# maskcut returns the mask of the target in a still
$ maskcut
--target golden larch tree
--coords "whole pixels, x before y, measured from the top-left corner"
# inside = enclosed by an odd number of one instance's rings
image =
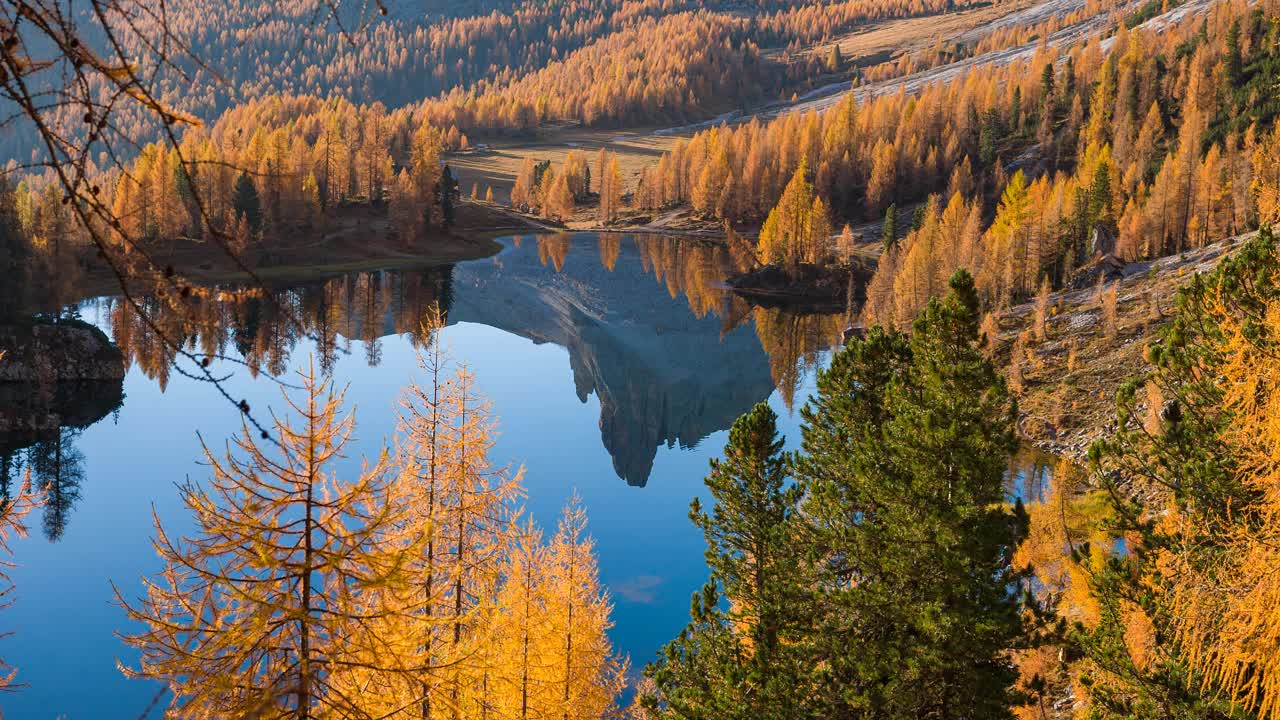
[[[526,209],[536,205],[536,161],[531,157],[525,157],[522,162],[510,195],[511,207],[518,209]]]
[[[419,336],[425,345],[417,353],[421,380],[410,384],[400,393],[398,475],[392,491],[406,509],[398,529],[416,540],[421,551],[407,561],[410,586],[407,594],[409,610],[377,628],[380,633],[402,643],[398,650],[411,660],[414,673],[403,677],[354,673],[352,692],[365,699],[368,706],[399,709],[396,718],[425,718],[447,715],[452,702],[451,633],[459,619],[454,616],[449,594],[455,569],[446,560],[446,494],[450,489],[447,444],[458,401],[448,359],[440,334],[445,318],[438,305],[429,309],[421,322]]]
[[[1280,155],[1280,129],[1272,132],[1267,139],[1259,143],[1253,158],[1254,178],[1251,188],[1258,218],[1260,224],[1280,225],[1280,164],[1277,160]]]
[[[802,160],[775,207],[771,210],[760,231],[757,254],[764,263],[781,264],[793,273],[801,262],[812,262],[818,253],[817,248],[825,246],[831,233],[831,222],[825,203],[815,196],[814,187],[808,176],[808,165]]]
[[[603,164],[598,171],[600,214],[600,222],[607,224],[616,219],[620,206],[622,194],[622,179],[616,154],[612,153],[602,154],[601,160]]]
[[[543,214],[549,217],[563,221],[571,218],[574,212],[576,202],[573,190],[576,176],[572,175],[567,165],[558,172],[547,171],[544,181],[549,183],[546,188]]]
[[[489,705],[487,647],[492,641],[488,617],[514,517],[514,503],[522,494],[522,471],[492,465],[490,454],[496,440],[496,426],[489,401],[477,391],[474,375],[463,365],[454,372],[444,411],[446,418],[437,447],[442,465],[439,512],[441,555],[445,577],[445,612],[450,622],[441,664],[449,666],[447,683],[452,716],[459,717],[478,716]]]
[[[1280,333],[1280,300],[1270,296],[1252,317],[1244,317],[1224,301],[1213,303],[1208,320],[1217,323],[1222,333],[1216,350],[1223,363],[1215,373],[1223,393],[1222,407],[1232,418],[1223,435],[1235,457],[1238,479],[1256,500],[1251,506],[1232,508],[1234,522],[1223,528],[1225,553],[1209,568],[1197,562],[1193,554],[1168,551],[1161,561],[1166,576],[1177,579],[1170,589],[1176,610],[1178,638],[1194,666],[1230,695],[1231,699],[1263,718],[1280,717],[1280,597],[1280,492],[1280,366],[1275,349]],[[1197,518],[1172,506],[1161,522],[1172,532],[1195,537]],[[1280,273],[1256,280],[1269,285],[1280,279]]]
[[[546,605],[546,569],[548,555],[540,530],[530,522],[516,529],[505,559],[504,582],[499,593],[498,604],[503,610],[494,633],[500,646],[501,659],[499,663],[501,688],[498,694],[498,716],[520,720],[548,717],[549,710],[555,706],[555,697],[552,691],[552,670],[543,651],[546,647],[549,629]]]
[[[399,654],[383,652],[382,639],[369,631],[406,612],[399,603],[367,602],[367,592],[394,598],[409,587],[408,559],[420,553],[420,545],[396,531],[405,513],[391,490],[390,460],[385,448],[374,462],[348,476],[336,469],[355,427],[352,415],[340,416],[343,395],[309,369],[300,373],[302,400],[284,395],[297,422],[274,416],[273,435],[263,430],[263,442],[246,426],[222,457],[204,445],[212,476],[206,484],[186,483],[180,495],[195,524],[190,536],[175,539],[156,518],[155,548],[165,566],[156,576],[144,579],[144,594],[132,602],[115,592],[131,619],[145,627],[124,640],[141,653],[138,667],[125,669],[127,676],[165,681],[173,694],[168,718],[246,717],[309,720],[313,718],[374,716],[333,679],[354,664],[369,673],[396,675],[412,670],[399,665]]]
[[[558,528],[547,549],[546,576],[547,640],[542,649],[544,661],[550,666],[552,696],[556,699],[555,710],[548,716],[562,720],[597,720],[613,710],[616,697],[625,683],[626,662],[614,653],[607,634],[612,624],[609,618],[612,606],[608,593],[599,580],[593,541],[586,533],[586,514],[576,493],[564,509]]]
[[[1018,292],[1030,292],[1030,282],[1034,281],[1034,274],[1030,274],[1032,280],[1028,281],[1028,254],[1029,232],[1032,213],[1025,175],[1019,169],[1010,179],[1003,191],[995,219],[987,232],[990,262],[978,278],[979,284],[998,298],[1007,298]]]

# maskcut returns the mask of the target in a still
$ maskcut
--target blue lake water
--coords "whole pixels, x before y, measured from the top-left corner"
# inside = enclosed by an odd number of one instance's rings
[[[790,447],[799,442],[798,412],[845,324],[844,316],[803,315],[751,307],[722,289],[730,261],[717,246],[672,238],[582,234],[507,239],[499,255],[446,268],[368,272],[271,288],[264,294],[210,298],[196,318],[158,318],[191,341],[192,350],[226,355],[210,367],[232,399],[247,399],[257,416],[282,405],[279,386],[264,370],[288,380],[292,368],[316,358],[346,390],[359,427],[346,468],[357,468],[361,453],[375,453],[395,432],[397,394],[418,375],[414,331],[424,309],[439,300],[449,311],[443,341],[456,362],[468,365],[491,402],[501,430],[493,460],[525,467],[526,509],[544,528],[553,528],[561,506],[576,491],[586,503],[602,575],[615,603],[612,639],[637,671],[686,623],[690,596],[706,579],[702,536],[686,518],[691,498],[708,498],[702,483],[710,459],[720,454],[732,420],[760,400],[773,405]],[[78,390],[81,404],[67,413],[67,427],[28,446],[12,441],[0,453],[11,483],[25,465],[42,473],[52,501],[32,522],[31,537],[15,542],[12,605],[0,611],[0,658],[18,669],[19,691],[0,697],[4,718],[137,719],[157,694],[157,685],[125,679],[116,665],[136,658],[114,633],[129,629],[123,611],[113,603],[112,583],[128,596],[140,590],[139,578],[160,568],[151,544],[153,511],[172,532],[190,527],[174,483],[205,478],[197,430],[215,447],[240,429],[240,413],[211,385],[184,376],[196,368],[180,360],[175,371],[122,302],[106,298],[81,303],[80,317],[106,330],[133,361],[122,388]],[[1011,472],[1011,494],[1038,497],[1047,472],[1036,460]]]
[[[358,418],[355,452],[373,453],[394,434],[396,394],[418,373],[411,331],[428,301],[445,298],[450,321],[442,336],[454,359],[470,366],[501,424],[494,460],[525,466],[526,510],[544,527],[553,528],[562,503],[576,491],[586,503],[604,582],[615,600],[613,642],[639,668],[686,622],[690,596],[706,580],[702,537],[686,518],[691,498],[706,495],[702,483],[709,460],[721,452],[731,420],[762,399],[774,405],[789,441],[798,441],[797,416],[783,399],[807,397],[816,367],[837,338],[841,320],[752,310],[718,286],[725,272],[719,249],[675,239],[580,235],[505,241],[506,249],[495,257],[437,270],[361,273],[302,288],[281,288],[276,303],[306,317],[308,333],[269,328],[272,303],[253,301],[225,307],[192,335],[218,339],[231,359],[213,363],[231,397],[247,399],[256,412],[281,405],[278,384],[234,361],[252,356],[282,372],[317,355],[324,357]],[[156,686],[123,678],[115,663],[132,663],[135,655],[114,634],[129,627],[121,609],[113,604],[112,582],[130,596],[160,564],[151,546],[153,510],[171,530],[189,527],[174,483],[205,477],[197,431],[215,446],[239,429],[239,414],[213,387],[168,369],[137,331],[120,302],[102,299],[81,304],[81,317],[105,329],[135,359],[123,384],[123,401],[85,429],[67,428],[41,446],[43,456],[57,455],[64,466],[52,484],[56,500],[44,516],[32,516],[32,536],[14,544],[13,604],[0,612],[0,629],[14,633],[0,642],[0,657],[18,670],[19,691],[0,697],[5,718],[138,718],[156,693]],[[14,465],[34,462],[33,448],[11,451]],[[767,342],[780,348],[771,356],[764,348],[756,321],[767,324]]]

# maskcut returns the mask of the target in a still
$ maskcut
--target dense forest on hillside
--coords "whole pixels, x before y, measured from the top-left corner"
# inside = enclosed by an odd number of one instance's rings
[[[717,109],[776,96],[787,81],[802,82],[824,70],[823,58],[760,58],[759,49],[813,42],[878,19],[937,13],[957,5],[935,0],[822,3],[805,0],[757,0],[747,3],[718,0],[574,0],[570,1],[488,0],[461,5],[433,3],[423,7],[409,2],[333,4],[318,0],[270,4],[239,0],[211,16],[201,1],[166,2],[162,13],[146,4],[121,16],[120,52],[136,61],[157,100],[174,109],[210,122],[230,107],[276,93],[340,97],[357,104],[409,105],[440,95],[423,106],[427,119],[446,130],[529,130],[543,122],[566,120],[594,123],[673,121],[709,116]],[[111,123],[128,139],[154,140],[159,127],[143,108],[120,107]],[[33,161],[33,136],[24,129],[0,140],[0,160]],[[105,43],[99,19],[86,8],[74,20],[89,43]],[[73,130],[79,120],[71,108],[49,107],[50,121]],[[103,96],[110,88],[98,81],[87,92]]]
[[[827,112],[792,113],[775,120],[707,130],[681,142],[641,179],[637,202],[654,209],[687,203],[695,212],[736,223],[764,223],[760,246],[763,261],[782,252],[816,260],[800,241],[776,252],[776,235],[808,224],[815,198],[824,206],[817,214],[835,225],[888,215],[884,255],[870,287],[866,318],[904,327],[957,267],[973,270],[986,303],[995,306],[1032,295],[1045,276],[1054,286],[1064,286],[1094,253],[1099,228],[1109,239],[1101,249],[1125,260],[1158,257],[1240,232],[1273,218],[1277,137],[1272,125],[1280,107],[1273,88],[1280,79],[1280,38],[1272,21],[1273,5],[1220,3],[1206,16],[1191,16],[1165,32],[1122,29],[1105,48],[1096,38],[1056,51],[1044,47],[1029,61],[972,70],[954,83],[930,85],[918,93],[883,95],[860,104],[852,95]],[[912,217],[898,217],[898,208],[919,204]],[[828,253],[830,233],[814,240]]]
[[[75,308],[29,306],[37,285],[65,301],[90,267],[107,266],[122,295],[99,303],[122,365],[168,391],[179,374],[208,384],[243,426],[226,447],[203,444],[204,478],[178,486],[186,530],[156,511],[152,565],[136,597],[115,591],[127,621],[125,676],[159,682],[174,718],[596,720],[790,720],[797,718],[1092,720],[1276,720],[1280,710],[1280,245],[1280,0],[1220,0],[1178,16],[1165,4],[1090,3],[854,68],[831,41],[872,23],[982,8],[952,0],[477,0],[342,7],[309,0],[277,6],[238,0],[221,13],[189,0],[137,18],[121,36],[139,65],[114,66],[70,49],[31,48],[15,29],[60,13],[3,0],[0,83],[41,82],[93,60],[101,85],[76,90],[132,98],[24,111],[67,129],[67,149],[35,173],[10,164],[0,179],[0,320],[18,326],[82,323]],[[523,471],[495,463],[497,423],[469,368],[450,359],[443,337],[453,290],[451,265],[396,277],[360,271],[274,292],[257,277],[291,241],[309,256],[340,230],[366,261],[389,244],[406,264],[449,236],[461,206],[540,230],[525,248],[531,266],[563,282],[576,227],[603,226],[587,264],[613,280],[627,224],[662,234],[670,217],[690,218],[702,244],[680,246],[658,233],[633,238],[640,278],[709,326],[716,342],[749,323],[767,357],[757,364],[767,398],[733,422],[688,516],[705,541],[706,585],[693,589],[688,619],[654,656],[625,658],[612,645],[613,605],[576,495],[548,538],[522,511]],[[1109,416],[1039,495],[1012,489],[1008,473],[1027,421],[1024,363],[1075,396],[1079,337],[1141,357],[1141,371],[1079,401],[1106,405]],[[387,335],[403,335],[417,371],[398,397],[395,429],[357,470],[339,463],[358,429],[331,377],[354,342],[377,367]],[[561,159],[514,153],[508,203],[477,181],[465,201],[452,165],[536,133]],[[1171,307],[1152,300],[1140,334],[1118,332],[1123,283],[1191,253],[1211,272],[1171,271]],[[734,112],[733,120],[672,129],[677,137],[623,169],[621,142],[565,140],[565,125],[642,130]],[[0,552],[35,507],[70,505],[27,477],[0,497]],[[283,385],[283,404],[266,411],[228,392],[216,361]],[[606,323],[540,274],[528,290],[556,301],[547,322]],[[224,256],[254,282],[199,284],[178,260]],[[836,277],[837,309],[803,313],[788,303]],[[789,285],[763,301],[734,283],[767,270]],[[40,156],[27,128],[0,141],[0,156]],[[819,80],[842,86],[823,109],[794,109]],[[281,377],[304,345],[316,355],[295,381]],[[790,447],[778,432],[781,411],[798,414]],[[126,139],[114,155],[98,142],[108,129]],[[950,66],[956,70],[913,85],[910,74]],[[1064,38],[1055,33],[1096,18],[1092,31]],[[573,378],[577,401],[604,395]],[[528,303],[504,299],[503,312],[533,314]],[[1053,325],[1069,301],[1088,310]],[[1008,50],[1007,62],[958,62]],[[47,67],[21,53],[63,53]],[[21,677],[0,662],[0,690]],[[475,295],[498,295],[497,281],[475,283]],[[60,434],[30,457],[63,449]],[[0,557],[0,596],[12,590]]]
[[[421,111],[432,124],[484,130],[528,130],[549,121],[571,121],[612,126],[684,121],[753,104],[776,96],[784,88],[803,87],[803,80],[834,69],[825,57],[810,57],[781,62],[761,54],[761,47],[786,47],[819,41],[856,26],[886,18],[933,14],[952,8],[952,3],[927,2],[803,4],[771,13],[690,12],[649,19],[596,41],[539,71],[510,82],[483,83],[473,88],[459,87],[441,98],[424,102]]]
[[[178,246],[206,245],[206,258],[227,254],[236,265],[249,270],[271,264],[281,247],[313,235],[335,232],[348,210],[365,210],[386,225],[380,234],[402,249],[445,234],[453,223],[459,196],[458,185],[440,156],[449,138],[429,126],[410,126],[407,113],[389,114],[379,105],[357,106],[339,98],[323,101],[313,97],[274,96],[233,109],[210,126],[191,129],[178,144],[152,143],[142,146],[136,159],[120,170],[104,171],[95,176],[94,193],[111,211],[92,227],[108,239],[99,247],[60,194],[49,174],[27,178],[16,185],[0,176],[0,244],[10,280],[4,296],[21,300],[25,287],[43,274],[56,280],[40,288],[56,298],[93,262],[95,247],[115,268],[126,269],[132,286],[145,288],[162,270],[154,258]]]

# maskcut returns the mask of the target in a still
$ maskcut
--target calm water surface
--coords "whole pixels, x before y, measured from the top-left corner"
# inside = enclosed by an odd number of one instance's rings
[[[183,328],[201,351],[215,343],[232,359],[215,363],[233,397],[247,399],[255,410],[281,406],[278,385],[233,360],[244,359],[281,374],[315,357],[342,383],[359,422],[349,469],[394,434],[396,393],[417,375],[414,327],[429,303],[440,300],[449,308],[444,340],[455,360],[470,365],[501,424],[495,460],[526,466],[527,512],[550,529],[569,494],[578,492],[588,508],[604,581],[615,599],[613,642],[640,666],[687,621],[689,597],[706,579],[702,538],[686,518],[690,499],[705,495],[702,483],[709,459],[721,452],[732,419],[763,399],[775,406],[789,440],[799,439],[787,401],[809,395],[815,368],[838,337],[841,319],[753,311],[721,290],[726,261],[714,247],[670,239],[579,235],[513,239],[498,256],[441,270],[364,273],[278,290],[274,299],[224,297],[211,314]],[[0,613],[0,628],[14,633],[0,642],[0,657],[18,669],[23,689],[0,699],[5,718],[137,718],[155,694],[156,686],[123,678],[115,663],[131,664],[136,657],[114,634],[129,625],[113,601],[112,582],[127,596],[139,592],[141,576],[160,568],[151,544],[153,511],[175,531],[190,527],[173,484],[204,477],[197,432],[216,445],[239,429],[239,415],[212,387],[167,369],[163,356],[120,302],[103,298],[81,304],[82,318],[103,328],[133,360],[121,391],[81,391],[72,426],[29,447],[5,447],[11,476],[26,464],[46,475],[54,502],[32,522],[32,536],[15,544],[14,604]],[[282,308],[308,325],[306,333],[288,328]]]
[[[706,496],[702,483],[709,459],[720,454],[732,419],[764,399],[775,408],[790,446],[798,442],[798,410],[845,322],[841,316],[804,316],[750,308],[722,290],[729,260],[715,247],[671,238],[564,235],[508,240],[498,256],[445,269],[363,273],[272,290],[272,300],[231,292],[210,301],[204,317],[170,320],[202,352],[218,347],[229,359],[215,363],[233,397],[247,399],[256,412],[281,405],[278,385],[240,362],[282,376],[313,358],[348,387],[347,400],[359,423],[347,469],[394,435],[396,395],[417,373],[414,330],[423,310],[438,300],[449,309],[444,341],[455,361],[468,364],[492,404],[502,430],[493,459],[526,467],[527,511],[544,527],[553,528],[559,509],[574,491],[586,502],[604,581],[615,600],[613,643],[639,668],[686,622],[690,595],[706,580],[702,538],[687,518],[689,500]],[[190,527],[173,484],[204,477],[197,430],[214,446],[239,429],[239,415],[212,387],[169,370],[164,356],[121,302],[100,298],[81,305],[81,317],[107,331],[132,360],[122,388],[79,389],[64,413],[70,426],[51,436],[0,443],[10,476],[26,465],[45,478],[53,502],[34,520],[31,537],[15,544],[14,603],[0,613],[0,628],[14,633],[0,642],[0,657],[18,669],[23,689],[0,699],[6,718],[138,718],[156,693],[156,685],[123,679],[116,663],[132,664],[136,657],[114,634],[129,627],[113,598],[112,583],[130,597],[160,564],[151,546],[153,511],[174,531]],[[1013,474],[1012,492],[1034,496],[1045,472],[1032,463]]]

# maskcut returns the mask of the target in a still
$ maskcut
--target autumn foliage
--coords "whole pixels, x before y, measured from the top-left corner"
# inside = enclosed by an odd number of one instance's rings
[[[761,223],[789,199],[788,186],[800,167],[807,167],[815,196],[823,200],[834,220],[879,219],[887,206],[923,202],[925,213],[895,255],[888,252],[868,296],[876,306],[868,319],[905,325],[958,266],[972,271],[986,302],[998,305],[1032,296],[1045,276],[1056,288],[1068,283],[1077,269],[1106,252],[1127,260],[1164,256],[1247,230],[1274,214],[1273,120],[1280,108],[1266,98],[1276,80],[1275,6],[1226,2],[1163,30],[1121,29],[1107,47],[1088,39],[1057,48],[1042,45],[1028,58],[1004,66],[978,65],[949,82],[924,86],[914,92],[852,93],[827,110],[788,113],[771,120],[707,129],[681,141],[641,177],[636,203],[653,210],[686,203],[696,213],[736,223]],[[904,300],[898,290],[906,285],[914,295]]]
[[[197,525],[190,537],[173,538],[157,520],[156,548],[165,562],[164,571],[146,581],[144,596],[120,601],[144,629],[126,638],[143,656],[130,675],[165,681],[173,693],[172,717],[206,717],[210,707],[238,716],[277,717],[419,718],[434,717],[602,718],[612,709],[627,666],[607,641],[611,603],[597,576],[594,552],[581,505],[571,502],[551,541],[544,543],[534,525],[519,520],[520,473],[490,464],[495,425],[466,368],[446,368],[435,314],[425,333],[432,338],[421,358],[426,381],[405,391],[400,445],[354,471],[340,458],[355,426],[330,382],[306,372],[300,401],[286,395],[298,426],[282,416],[261,440],[247,429],[223,458],[209,450],[212,480],[185,485],[182,496]]]

